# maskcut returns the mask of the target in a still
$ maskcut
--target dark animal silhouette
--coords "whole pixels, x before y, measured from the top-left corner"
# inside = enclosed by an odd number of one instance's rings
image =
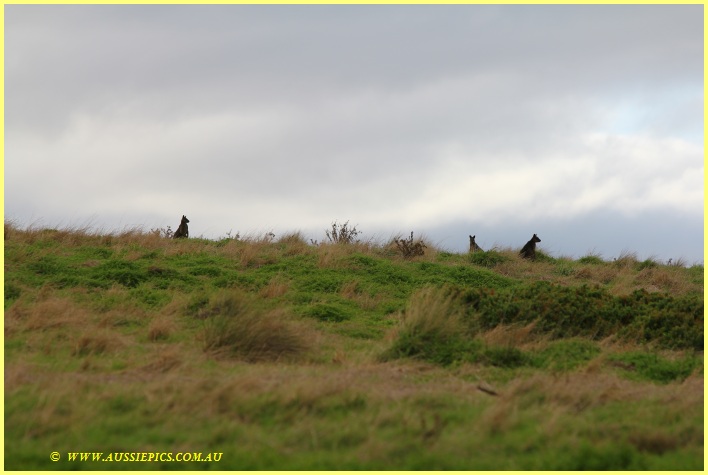
[[[187,219],[187,217],[183,215],[181,221],[181,222],[178,228],[174,233],[173,238],[188,238],[189,235],[187,223],[191,222]]]
[[[535,260],[535,250],[537,242],[541,242],[540,237],[539,239],[535,233],[533,236],[523,247],[520,252],[520,255],[524,258]]]
[[[477,252],[475,251],[485,252],[476,244],[475,239],[476,235],[474,236],[471,235],[469,236],[470,240],[470,245],[469,252]]]

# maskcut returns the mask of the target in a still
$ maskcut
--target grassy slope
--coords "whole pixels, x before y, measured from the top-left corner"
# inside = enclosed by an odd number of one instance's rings
[[[591,255],[576,261],[543,256],[536,262],[523,261],[510,250],[467,256],[427,249],[426,255],[406,261],[390,247],[366,245],[308,245],[296,234],[279,239],[171,240],[140,232],[101,236],[78,230],[20,230],[5,224],[5,469],[29,469],[697,469],[703,469],[703,267],[670,267],[628,256],[610,263]],[[180,463],[110,463],[66,461],[67,452],[149,452],[223,452],[220,462]],[[63,453],[60,463],[48,460],[51,451]]]

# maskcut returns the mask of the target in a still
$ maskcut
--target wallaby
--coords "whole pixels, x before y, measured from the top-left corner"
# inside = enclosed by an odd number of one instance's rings
[[[188,223],[190,222],[185,215],[183,215],[181,221],[181,222],[178,228],[174,233],[173,238],[188,238],[189,235],[187,222]]]
[[[520,254],[523,258],[527,258],[535,260],[535,250],[537,242],[541,242],[540,237],[539,239],[535,233],[533,236],[523,247],[520,252]]]
[[[469,237],[470,241],[470,245],[469,252],[477,252],[475,251],[485,252],[476,244],[475,239],[476,235],[474,236],[470,235]]]

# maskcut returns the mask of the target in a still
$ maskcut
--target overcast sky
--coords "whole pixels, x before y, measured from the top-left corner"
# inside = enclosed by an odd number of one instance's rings
[[[333,220],[355,224],[365,238],[387,239],[396,234],[425,234],[434,245],[456,252],[466,250],[470,233],[481,247],[520,247],[536,232],[542,240],[538,247],[555,256],[580,257],[594,251],[609,259],[624,251],[636,251],[639,257],[703,262],[704,177],[703,104],[703,5],[574,5],[341,6],[5,5],[5,217],[22,225],[75,226],[87,224],[103,229],[177,227],[182,213],[190,219],[190,236],[216,238],[232,234],[302,231],[307,238],[320,239]]]

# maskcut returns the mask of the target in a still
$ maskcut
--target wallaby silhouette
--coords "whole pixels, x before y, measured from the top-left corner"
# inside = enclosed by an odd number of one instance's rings
[[[470,245],[469,252],[477,252],[475,251],[485,252],[476,244],[475,239],[476,235],[474,236],[470,235],[469,237],[470,241]]]
[[[181,221],[181,222],[178,228],[174,233],[173,238],[188,238],[189,233],[188,231],[188,227],[187,223],[189,223],[190,222],[185,215],[183,215]]]
[[[540,238],[538,238],[536,234],[533,234],[532,238],[524,245],[519,254],[524,258],[528,258],[534,260],[535,260],[535,250],[537,242],[541,242]]]

